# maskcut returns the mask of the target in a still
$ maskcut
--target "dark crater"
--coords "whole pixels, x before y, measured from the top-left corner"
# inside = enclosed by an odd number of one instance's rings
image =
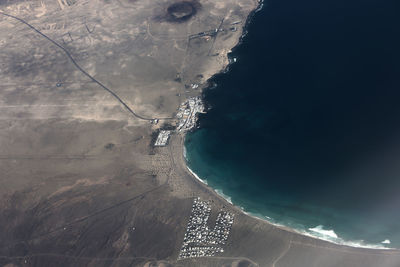
[[[177,23],[182,23],[187,21],[197,14],[196,13],[200,10],[201,6],[201,5],[198,1],[194,0],[192,1],[184,1],[176,2],[168,6],[167,8],[165,17],[167,21]]]

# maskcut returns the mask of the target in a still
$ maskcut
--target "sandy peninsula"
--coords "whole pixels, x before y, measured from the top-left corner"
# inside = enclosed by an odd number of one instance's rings
[[[188,172],[183,154],[184,131],[173,131],[187,114],[177,118],[183,103],[200,95],[210,77],[224,70],[229,63],[227,55],[239,42],[249,17],[260,5],[256,0],[227,0],[221,1],[199,0],[42,0],[2,0],[0,4],[0,238],[0,266],[238,266],[309,267],[315,266],[384,267],[400,266],[400,251],[357,248],[337,245],[302,235],[249,216],[230,204]],[[163,146],[153,146],[161,129],[171,131],[167,144]]]

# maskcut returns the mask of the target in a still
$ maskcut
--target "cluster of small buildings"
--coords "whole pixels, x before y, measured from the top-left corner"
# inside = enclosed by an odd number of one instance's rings
[[[204,257],[208,257],[213,256],[217,253],[219,252],[223,252],[223,249],[219,247],[209,246],[205,246],[201,247],[190,247],[182,248],[182,249],[179,256],[180,259],[187,258]]]
[[[227,212],[223,211],[225,212],[220,212],[217,217],[215,226],[213,230],[209,233],[208,238],[208,242],[211,244],[217,244],[222,245],[226,244],[227,239],[233,224],[234,216],[232,213]]]
[[[178,131],[186,131],[190,130],[196,126],[197,118],[198,113],[204,113],[204,106],[200,97],[191,97],[184,102],[180,105],[179,110],[177,114],[178,121],[178,125],[176,129]],[[161,130],[158,135],[154,144],[157,147],[166,146],[169,138],[172,132],[173,131],[167,130]],[[158,119],[154,119],[151,124],[158,124]]]
[[[177,119],[178,117],[179,121],[177,129],[179,131],[187,131],[195,127],[197,119],[197,114],[199,113],[203,113],[204,111],[204,106],[200,97],[192,97],[183,103],[182,103],[177,114]]]
[[[211,208],[209,203],[205,201],[201,201],[198,197],[194,201],[192,208],[192,212],[189,220],[186,233],[184,239],[184,244],[195,243],[203,243],[207,242],[207,238],[209,231],[207,224],[211,211]]]
[[[193,83],[191,83],[190,86],[192,89],[197,89],[199,86],[199,84]]]
[[[214,229],[211,232],[207,224],[211,211],[210,202],[202,201],[198,198],[196,198],[193,203],[191,216],[190,216],[182,247],[178,259],[198,257],[205,257],[214,256],[216,253],[224,251],[221,245],[225,245],[233,223],[234,215],[231,213],[223,211],[218,214]]]
[[[155,146],[166,146],[167,143],[170,135],[171,133],[171,131],[167,130],[161,130],[159,133],[154,145]]]

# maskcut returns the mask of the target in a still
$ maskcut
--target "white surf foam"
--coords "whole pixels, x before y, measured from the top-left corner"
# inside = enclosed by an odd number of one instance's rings
[[[258,2],[260,3],[259,4],[256,10],[254,11],[257,12],[261,11],[264,6],[264,1],[262,0]]]
[[[309,230],[324,238],[331,239],[338,239],[338,237],[336,233],[332,230],[325,230],[322,225],[319,225],[319,226],[312,228],[307,229]]]
[[[245,208],[238,206],[244,213],[251,217],[265,221],[273,225],[290,230],[294,232],[322,240],[341,245],[364,248],[377,249],[394,249],[387,246],[391,243],[389,239],[384,240],[379,244],[369,244],[362,240],[358,240],[354,241],[345,240],[337,235],[333,229],[324,229],[324,226],[320,225],[308,229],[308,231],[297,227],[290,227],[289,224],[279,223],[275,222],[271,217],[265,216],[261,214],[249,212],[245,210]],[[233,205],[231,197],[223,193],[223,191],[218,189],[213,190],[226,200]],[[189,172],[199,181],[204,184],[208,185],[207,181],[202,179],[193,171],[187,166],[186,166]],[[186,149],[183,150],[184,156],[186,153]]]
[[[185,146],[183,146],[183,155],[186,160],[187,160],[187,151]]]
[[[218,189],[213,190],[220,196],[222,197],[228,202],[233,205],[231,197],[228,197],[230,196],[224,194],[222,190]]]
[[[363,240],[354,240],[356,241],[345,240],[337,235],[334,230],[330,229],[330,230],[326,229],[325,230],[323,225],[319,225],[313,228],[309,228],[304,234],[320,239],[337,244],[341,245],[345,245],[353,247],[367,248],[376,249],[390,249],[392,248],[382,245],[382,244],[390,244],[390,240],[385,240],[379,244],[373,244],[367,243]]]
[[[187,166],[186,166],[190,173],[199,181],[204,184],[208,185],[207,181],[203,180],[194,172]]]
[[[233,205],[231,198],[231,197],[227,196],[229,195],[224,194],[222,190],[218,189],[214,189],[214,190],[217,194],[223,198],[228,202]],[[208,185],[207,181],[206,180],[202,180],[197,174],[188,167],[187,168],[192,175],[198,180],[202,183]],[[242,209],[243,211],[243,208]]]
[[[339,242],[333,242],[341,245],[345,245],[353,247],[365,248],[374,249],[394,249],[381,244],[373,244],[367,243],[363,240],[355,241],[344,241],[343,239],[339,239],[343,241]]]
[[[330,229],[324,229],[324,226],[320,225],[308,229],[308,231],[301,229],[292,228],[287,225],[281,223],[277,223],[273,221],[270,217],[259,214],[248,212],[242,207],[238,207],[246,214],[254,218],[266,221],[269,223],[279,227],[285,228],[304,235],[319,239],[340,245],[344,245],[354,247],[366,248],[375,249],[393,249],[390,247],[385,246],[391,243],[389,239],[385,240],[380,243],[382,244],[371,244],[367,243],[362,240],[351,241],[343,239],[336,234],[334,230]],[[232,202],[231,197],[223,193],[222,190],[216,189],[215,192],[226,200],[231,204],[234,205]],[[190,173],[199,181],[204,184],[208,185],[207,181],[203,180],[194,172],[188,167],[187,168]]]

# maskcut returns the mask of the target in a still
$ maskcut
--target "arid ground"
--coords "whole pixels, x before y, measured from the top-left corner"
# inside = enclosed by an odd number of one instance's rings
[[[193,178],[186,168],[182,152],[184,134],[174,133],[166,147],[153,147],[154,135],[161,128],[177,124],[175,117],[179,105],[189,97],[199,95],[211,76],[223,70],[228,64],[227,54],[239,41],[248,17],[260,4],[255,0],[114,0],[46,0],[42,1],[0,0],[0,266],[280,266],[307,267],[318,266],[381,267],[400,266],[400,252],[395,250],[374,250],[345,247],[303,236],[248,216],[219,197],[210,189]],[[235,213],[234,223],[223,252],[213,257],[178,259],[190,214],[194,196],[212,202],[210,228],[220,209]]]

